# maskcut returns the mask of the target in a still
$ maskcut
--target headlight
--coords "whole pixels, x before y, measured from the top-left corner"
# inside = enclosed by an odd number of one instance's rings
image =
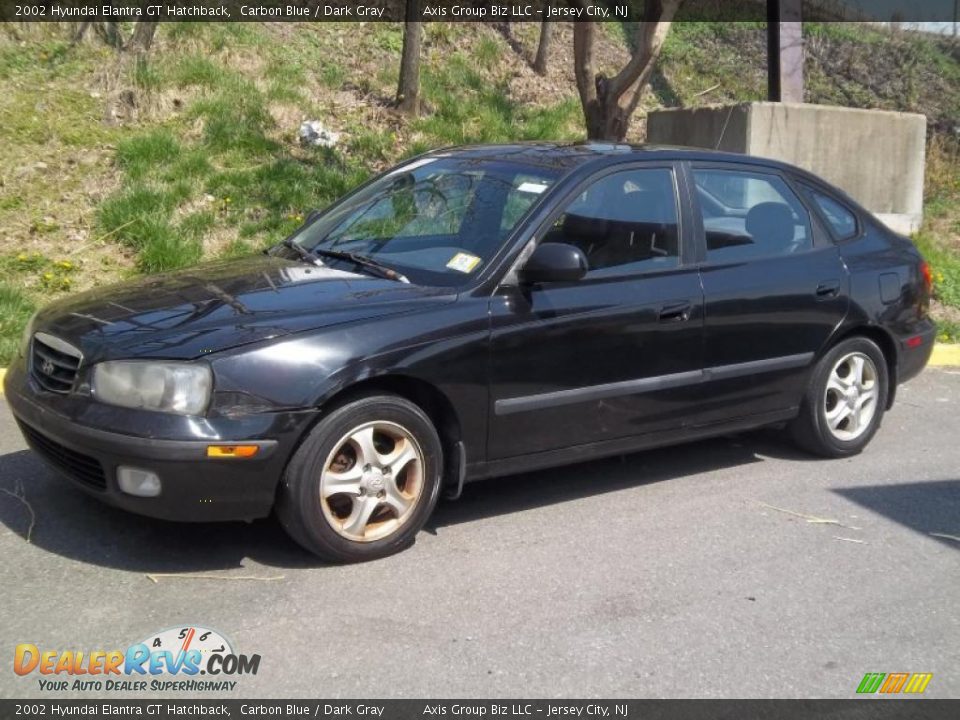
[[[93,374],[93,396],[101,402],[120,406],[188,415],[202,414],[209,403],[212,385],[211,369],[206,365],[194,363],[146,361],[108,361],[96,365]]]

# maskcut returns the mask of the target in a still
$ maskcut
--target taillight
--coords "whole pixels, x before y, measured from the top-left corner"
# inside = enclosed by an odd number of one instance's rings
[[[920,274],[923,280],[923,286],[922,290],[919,294],[918,301],[916,305],[916,309],[918,318],[922,319],[927,316],[932,296],[933,282],[933,276],[931,267],[925,260],[921,260],[919,267]]]
[[[931,294],[933,282],[932,271],[928,263],[925,260],[920,262],[920,271],[924,281],[925,290],[928,295]]]

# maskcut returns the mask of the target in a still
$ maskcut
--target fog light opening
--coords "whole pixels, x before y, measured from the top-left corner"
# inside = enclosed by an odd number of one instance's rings
[[[143,469],[125,466],[120,466],[117,470],[117,479],[119,488],[125,493],[141,497],[155,497],[161,494],[161,482],[159,477],[156,473]]]

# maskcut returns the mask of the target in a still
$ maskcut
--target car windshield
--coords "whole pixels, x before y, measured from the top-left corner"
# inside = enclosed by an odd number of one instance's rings
[[[317,253],[325,264],[352,264],[350,258],[323,254],[330,251],[366,257],[394,270],[420,285],[455,286],[464,284],[483,269],[527,212],[556,179],[556,170],[487,159],[440,157],[421,159],[387,173],[320,216],[293,236],[292,240],[304,248]]]

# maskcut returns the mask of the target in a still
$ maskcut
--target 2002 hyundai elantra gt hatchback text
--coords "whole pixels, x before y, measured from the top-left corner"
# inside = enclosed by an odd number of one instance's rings
[[[829,458],[857,454],[872,438],[900,383],[919,373],[930,356],[935,329],[927,317],[931,272],[912,244],[887,229],[845,195],[805,172],[773,161],[692,150],[597,144],[464,147],[421,156],[381,175],[309,220],[294,235],[262,256],[204,265],[78,295],[50,305],[32,319],[6,379],[6,396],[29,445],[87,492],[122,508],[159,518],[196,521],[258,518],[275,510],[287,530],[302,546],[330,560],[347,561],[380,557],[406,546],[427,520],[441,492],[456,496],[465,481],[600,457],[766,425],[784,424],[802,447]]]

